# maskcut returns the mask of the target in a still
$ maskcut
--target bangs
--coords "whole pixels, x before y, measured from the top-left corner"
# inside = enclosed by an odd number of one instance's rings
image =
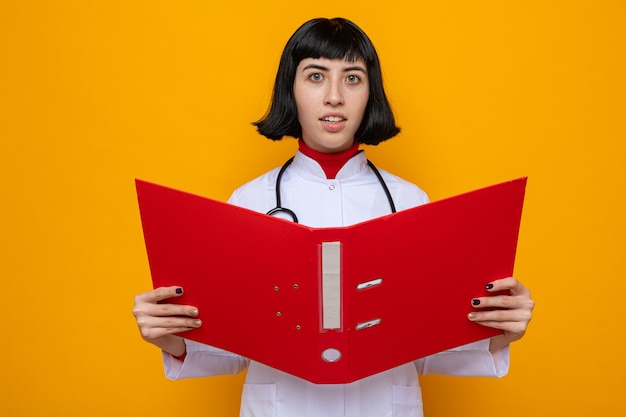
[[[375,59],[374,52],[370,46],[366,36],[362,31],[356,27],[340,20],[321,20],[316,22],[309,30],[306,37],[303,37],[297,41],[292,50],[292,58],[296,63],[306,58],[313,58],[344,59],[349,62],[353,62],[361,60],[367,63],[372,63]]]

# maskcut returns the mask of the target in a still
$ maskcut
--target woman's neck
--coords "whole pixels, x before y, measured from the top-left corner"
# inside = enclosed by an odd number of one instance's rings
[[[300,151],[305,155],[315,160],[322,168],[328,180],[329,179],[334,179],[339,171],[345,164],[350,159],[358,153],[359,149],[359,143],[355,141],[354,145],[347,150],[336,153],[325,153],[317,151],[307,146],[301,138],[298,141]]]

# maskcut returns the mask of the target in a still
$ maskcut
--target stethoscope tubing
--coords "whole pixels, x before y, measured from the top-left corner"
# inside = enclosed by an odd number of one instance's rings
[[[281,212],[285,213],[290,216],[295,223],[299,223],[296,214],[291,210],[287,208],[281,206],[281,200],[280,185],[283,175],[287,168],[293,161],[295,157],[292,157],[284,163],[279,172],[276,181],[275,191],[276,199],[276,207],[270,210],[265,214],[269,215],[273,215],[277,213]]]
[[[275,188],[276,202],[276,207],[270,210],[265,214],[270,215],[274,215],[278,213],[285,213],[296,223],[298,223],[298,219],[295,212],[286,207],[282,207],[281,198],[280,186],[284,172],[290,166],[294,159],[294,157],[292,157],[286,161],[281,168],[277,176]],[[383,178],[379,171],[372,162],[368,158],[367,163],[376,176],[384,191],[390,206],[391,212],[396,214],[396,208],[390,192]]]

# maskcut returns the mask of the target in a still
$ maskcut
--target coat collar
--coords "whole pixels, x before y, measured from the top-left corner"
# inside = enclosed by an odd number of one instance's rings
[[[346,180],[363,172],[364,171],[368,170],[367,159],[364,151],[358,152],[355,156],[348,160],[344,166],[337,173],[335,180],[328,180],[322,168],[318,162],[299,151],[296,152],[292,166],[299,174],[308,179],[327,182],[329,181],[342,180]]]

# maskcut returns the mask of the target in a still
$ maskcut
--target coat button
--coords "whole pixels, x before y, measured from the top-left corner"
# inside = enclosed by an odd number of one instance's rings
[[[331,191],[335,189],[335,185],[334,184],[330,184],[332,185],[329,185],[329,190],[331,190]]]

